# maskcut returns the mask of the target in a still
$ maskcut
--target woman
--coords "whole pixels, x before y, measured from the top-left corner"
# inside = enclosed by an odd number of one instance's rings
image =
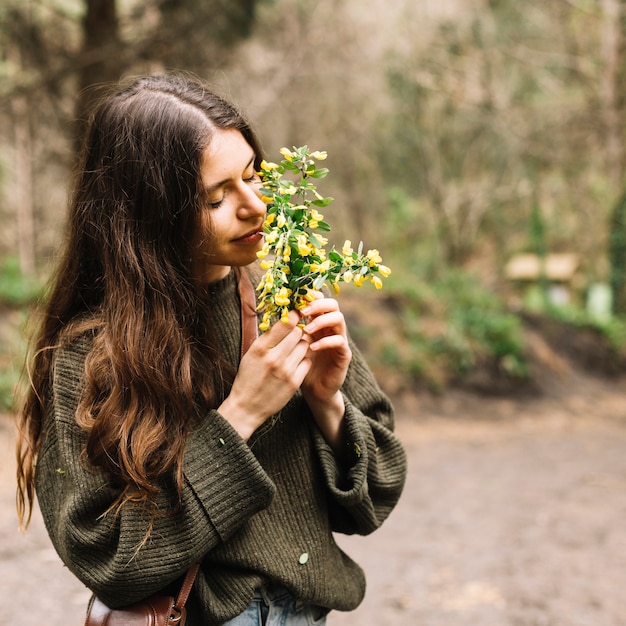
[[[301,313],[307,320],[302,329],[298,312],[254,340],[243,356],[238,275],[243,279],[261,246],[265,206],[259,195],[260,148],[252,130],[236,109],[195,80],[169,75],[139,78],[99,104],[91,121],[70,207],[69,235],[45,310],[31,368],[31,388],[20,419],[18,501],[21,520],[29,520],[35,491],[53,544],[67,567],[107,605],[119,608],[158,592],[175,594],[183,574],[195,562],[202,561],[187,608],[189,625],[280,623],[295,624],[324,623],[328,610],[353,610],[363,598],[365,584],[362,570],[334,544],[332,531],[367,534],[379,527],[399,499],[406,471],[404,450],[392,433],[392,409],[349,339],[337,301],[319,296]]]

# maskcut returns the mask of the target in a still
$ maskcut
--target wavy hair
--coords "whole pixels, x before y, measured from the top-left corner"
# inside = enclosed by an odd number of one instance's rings
[[[197,284],[193,273],[192,244],[202,205],[200,190],[200,161],[216,129],[238,129],[254,151],[258,168],[262,153],[250,125],[234,107],[198,81],[178,75],[140,77],[101,101],[91,117],[70,201],[69,232],[34,345],[29,374],[31,384],[18,419],[18,477],[17,506],[20,523],[27,527],[32,513],[36,459],[39,451],[44,415],[49,400],[53,349],[88,332],[95,338],[85,364],[85,384],[76,414],[77,423],[88,432],[85,454],[89,464],[107,471],[125,487],[112,509],[130,502],[144,503],[156,515],[156,497],[163,482],[174,478],[180,496],[182,485],[182,459],[191,417],[197,413],[198,402],[214,407],[234,374],[222,357],[210,323],[209,294]]]

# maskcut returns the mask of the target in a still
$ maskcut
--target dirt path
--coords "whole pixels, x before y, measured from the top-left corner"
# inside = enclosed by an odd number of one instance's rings
[[[453,394],[441,400],[416,399],[401,409],[397,428],[409,452],[410,472],[403,500],[384,526],[368,538],[340,537],[341,544],[365,567],[369,582],[365,603],[353,614],[331,614],[329,626],[619,626],[626,624],[626,395],[619,387],[590,382],[564,397],[523,402],[497,401]],[[88,592],[62,567],[48,540],[38,513],[27,535],[17,534],[14,514],[12,432],[7,419],[0,419],[0,585],[11,606],[0,612],[0,626],[18,623],[22,626],[81,626]]]

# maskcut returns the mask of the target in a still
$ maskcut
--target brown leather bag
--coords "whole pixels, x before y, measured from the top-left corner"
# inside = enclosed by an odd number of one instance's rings
[[[199,562],[188,570],[179,593],[177,597],[155,595],[121,609],[111,609],[93,594],[88,606],[85,626],[184,626],[186,619],[186,611],[185,606],[199,568]]]

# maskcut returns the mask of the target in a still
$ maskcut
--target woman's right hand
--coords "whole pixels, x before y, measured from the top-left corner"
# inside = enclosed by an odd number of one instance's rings
[[[246,442],[253,432],[271,416],[281,410],[298,389],[311,367],[311,361],[307,356],[310,340],[297,325],[300,320],[300,315],[292,310],[287,323],[278,322],[268,331],[255,340],[240,362],[240,366],[229,395],[217,409],[220,413],[235,429]]]

